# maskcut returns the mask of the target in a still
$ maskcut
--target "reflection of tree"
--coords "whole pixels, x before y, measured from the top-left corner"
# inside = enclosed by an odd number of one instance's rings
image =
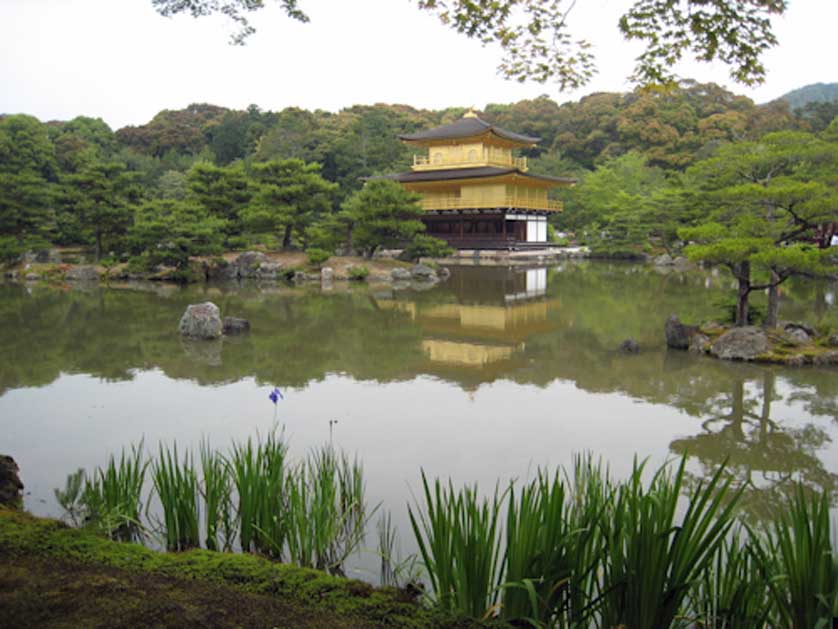
[[[742,505],[748,514],[755,518],[770,517],[786,500],[797,481],[814,490],[827,491],[834,497],[838,488],[838,475],[828,472],[816,454],[830,439],[826,432],[812,423],[800,428],[789,428],[771,417],[771,403],[780,399],[776,392],[776,376],[774,370],[764,370],[760,379],[760,392],[755,396],[748,396],[744,377],[734,377],[730,391],[708,403],[708,417],[702,424],[703,433],[673,441],[670,446],[673,452],[698,459],[703,469],[701,473],[693,477],[694,481],[704,478],[725,461],[734,487],[743,489]]]

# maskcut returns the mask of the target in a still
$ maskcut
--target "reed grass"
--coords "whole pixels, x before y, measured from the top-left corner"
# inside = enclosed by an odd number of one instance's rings
[[[433,591],[436,603],[445,610],[464,613],[476,619],[496,614],[501,575],[500,564],[501,551],[500,512],[503,496],[496,487],[493,496],[480,499],[477,486],[465,487],[457,492],[451,482],[446,487],[438,479],[433,482],[433,491],[423,470],[422,481],[425,502],[423,509],[419,504],[409,508],[410,521]]]
[[[838,615],[838,558],[834,553],[829,514],[829,499],[826,493],[809,497],[803,487],[798,487],[785,513],[780,514],[768,533],[765,545],[760,547],[760,559],[767,572],[775,576],[768,581],[772,598],[778,609],[784,626],[796,629],[833,626]]]
[[[227,462],[219,452],[212,450],[208,441],[202,440],[200,448],[200,455],[202,476],[201,495],[204,505],[204,530],[206,534],[205,541],[206,548],[210,550],[232,550],[236,530],[234,509],[232,498],[232,483],[230,469]]]
[[[368,517],[364,493],[363,469],[357,461],[352,461],[329,445],[311,453],[307,460],[288,475],[287,530],[287,544],[289,557],[294,564],[330,571],[334,574],[343,574],[343,563],[363,543]]]
[[[743,531],[737,529],[718,547],[713,559],[705,570],[701,580],[697,583],[691,607],[702,626],[718,629],[749,629],[777,625],[764,568],[758,550],[760,539],[751,535],[747,540],[743,540]]]
[[[112,539],[123,541],[134,541],[142,538],[143,528],[141,523],[142,493],[148,461],[143,461],[143,445],[141,441],[137,446],[132,446],[130,454],[122,450],[118,464],[113,455],[105,468],[97,468],[92,477],[86,480],[81,502],[86,513],[85,517],[86,523],[99,529]]]
[[[168,551],[181,551],[200,546],[199,519],[199,501],[200,497],[198,479],[192,456],[188,451],[179,459],[176,444],[171,447],[160,445],[157,458],[152,464],[152,481],[163,511],[163,530]]]
[[[242,551],[255,552],[280,560],[286,542],[287,524],[285,516],[286,506],[286,466],[287,446],[281,433],[272,432],[263,440],[257,440],[255,446],[250,438],[245,444],[234,444],[230,462],[230,466],[238,500],[237,516],[239,527],[239,538]]]

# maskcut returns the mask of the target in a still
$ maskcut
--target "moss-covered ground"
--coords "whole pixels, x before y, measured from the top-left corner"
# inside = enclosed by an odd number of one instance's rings
[[[439,627],[460,628],[481,626],[468,620],[447,617],[418,603],[411,594],[392,588],[376,588],[359,581],[334,577],[318,571],[276,563],[256,556],[198,550],[181,553],[158,553],[140,545],[112,542],[84,530],[72,529],[57,521],[42,519],[0,507],[0,625],[11,627],[247,627]]]

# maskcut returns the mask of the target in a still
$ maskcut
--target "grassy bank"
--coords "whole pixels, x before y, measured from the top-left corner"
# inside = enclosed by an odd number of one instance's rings
[[[11,626],[235,626],[300,627],[475,627],[481,625],[420,606],[409,593],[392,588],[376,588],[359,581],[331,576],[320,571],[281,564],[248,554],[233,554],[199,550],[177,553],[158,553],[137,544],[110,541],[83,529],[72,529],[58,521],[38,518],[0,507],[0,616]]]

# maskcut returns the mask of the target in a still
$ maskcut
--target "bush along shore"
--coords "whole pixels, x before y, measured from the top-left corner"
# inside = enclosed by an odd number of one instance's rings
[[[59,283],[92,283],[119,280],[144,280],[185,283],[201,282],[260,281],[266,282],[289,281],[296,283],[315,282],[327,284],[336,281],[383,283],[412,282],[422,284],[433,284],[448,277],[449,272],[431,260],[418,264],[413,261],[400,260],[386,253],[373,259],[351,256],[315,255],[311,252],[266,252],[262,251],[230,252],[218,256],[191,258],[187,267],[182,268],[160,265],[149,268],[127,263],[104,260],[98,264],[85,263],[82,252],[55,250],[24,255],[20,263],[6,268],[3,272],[4,279],[15,281]]]
[[[386,516],[379,519],[379,550],[382,572],[383,589],[339,579],[346,560],[359,546],[375,509],[365,505],[362,465],[328,446],[293,464],[280,434],[233,446],[225,455],[203,444],[197,455],[163,445],[150,458],[137,446],[89,475],[77,471],[55,495],[82,532],[21,515],[0,517],[0,548],[123,566],[145,566],[151,570],[234,581],[258,591],[273,591],[321,601],[319,583],[327,593],[322,599],[336,611],[363,614],[379,623],[400,626],[450,626],[457,618],[499,626],[638,628],[659,627],[780,627],[829,629],[838,617],[838,564],[829,514],[830,496],[794,485],[773,522],[760,525],[746,522],[738,506],[744,488],[735,489],[724,465],[702,481],[685,472],[686,458],[653,471],[637,461],[629,478],[619,481],[590,456],[577,456],[571,469],[538,470],[532,479],[485,491],[421,476],[421,492],[408,508],[422,572],[411,569],[411,560],[395,562],[396,534]],[[139,540],[156,533],[171,553],[155,553],[136,545],[106,545],[106,540]],[[154,519],[142,505],[157,500],[161,516]],[[348,591],[365,593],[343,601]]]

